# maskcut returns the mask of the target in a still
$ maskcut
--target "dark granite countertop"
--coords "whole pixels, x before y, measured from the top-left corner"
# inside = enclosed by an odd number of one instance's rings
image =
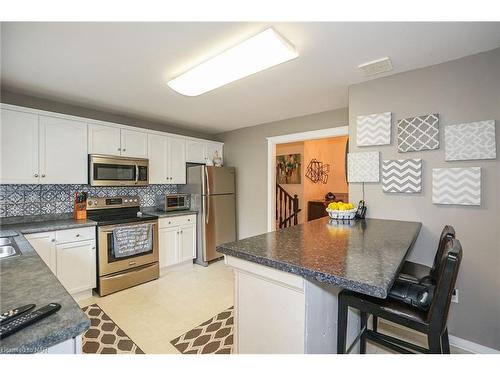
[[[96,226],[97,222],[90,220],[77,220],[73,219],[72,214],[65,213],[61,214],[42,215],[4,218],[0,219],[0,237],[10,236],[14,232],[24,234],[28,234],[45,232],[91,226]]]
[[[284,229],[217,246],[218,252],[322,282],[334,284],[344,288],[380,298],[386,298],[389,290],[406,256],[416,239],[422,223],[390,220],[370,219],[343,223],[332,221],[327,217]]]
[[[0,260],[0,312],[34,302],[38,308],[52,302],[61,304],[61,309],[56,313],[0,341],[0,353],[34,353],[42,350],[79,335],[88,329],[90,322],[78,305],[38,255],[22,234],[28,234],[84,227],[95,226],[96,222],[89,220],[74,220],[71,214],[58,214],[54,215],[43,215],[8,218],[2,218],[0,225],[0,237],[13,236],[22,254],[18,256]]]
[[[160,218],[167,217],[171,217],[189,215],[197,214],[199,212],[192,210],[187,210],[171,211],[167,212],[159,210],[157,207],[151,206],[153,207],[141,207],[141,212],[157,216]]]
[[[79,335],[88,329],[90,325],[89,320],[78,305],[49,269],[24,237],[20,235],[14,238],[23,255],[0,260],[0,278],[1,282],[0,295],[0,312],[34,302],[38,308],[52,302],[59,303],[62,307],[58,312],[0,341],[0,353],[32,353],[37,352]]]

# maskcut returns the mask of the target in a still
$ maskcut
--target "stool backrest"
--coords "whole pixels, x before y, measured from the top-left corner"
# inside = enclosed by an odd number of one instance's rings
[[[459,240],[451,238],[447,240],[446,239],[443,250],[443,264],[438,268],[440,272],[437,279],[437,284],[434,293],[433,299],[428,314],[428,319],[431,329],[438,329],[442,333],[446,327],[447,319],[453,293],[462,257],[462,248]]]
[[[431,278],[433,281],[437,281],[438,276],[440,272],[439,267],[444,264],[443,259],[445,246],[448,239],[455,238],[455,232],[454,228],[450,225],[445,225],[441,233],[440,238],[435,256],[432,267],[430,273]]]

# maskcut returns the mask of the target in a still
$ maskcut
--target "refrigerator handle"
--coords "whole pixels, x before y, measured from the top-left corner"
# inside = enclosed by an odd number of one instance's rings
[[[210,211],[210,205],[209,201],[208,196],[205,196],[205,207],[206,205],[205,212],[205,221],[207,225],[209,223]]]
[[[206,167],[206,166],[202,169],[204,169],[205,176],[206,190],[206,194],[209,195],[210,195],[210,189],[208,175],[208,171]]]

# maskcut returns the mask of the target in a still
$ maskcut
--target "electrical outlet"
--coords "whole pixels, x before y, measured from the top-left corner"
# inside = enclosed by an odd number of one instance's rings
[[[458,289],[454,289],[452,296],[452,297],[451,301],[455,303],[458,303],[459,301],[459,291]]]

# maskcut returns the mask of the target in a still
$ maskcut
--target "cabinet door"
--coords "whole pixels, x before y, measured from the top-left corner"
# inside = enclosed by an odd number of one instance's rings
[[[188,139],[186,142],[186,161],[193,163],[205,163],[206,148],[207,144],[206,142]]]
[[[1,109],[0,134],[0,165],[1,169],[0,179],[0,183],[7,184],[33,184],[39,182],[38,147],[38,115],[4,109]]]
[[[185,139],[171,137],[168,141],[168,152],[169,156],[168,161],[169,170],[168,175],[169,179],[169,183],[174,184],[186,184],[186,152],[185,148],[186,146]]]
[[[39,122],[40,124],[40,182],[46,184],[87,184],[87,178],[87,123],[48,116],[40,116]]]
[[[121,155],[128,157],[147,158],[148,156],[147,148],[148,140],[148,134],[144,132],[134,131],[122,129],[121,132]]]
[[[185,225],[180,226],[180,235],[179,258],[179,262],[190,260],[196,258],[196,226],[191,224]]]
[[[164,136],[152,134],[148,134],[148,147],[149,169],[149,184],[165,184],[169,182],[167,173],[168,153],[168,138]]]
[[[88,136],[89,142],[88,153],[95,154],[114,155],[118,156],[121,155],[120,134],[120,128],[109,126],[100,125],[94,124],[88,124]]]
[[[80,241],[78,242],[59,244],[56,245],[56,251],[57,261],[56,274],[59,280],[69,293],[72,294],[90,290],[96,287],[96,260],[95,241]]]
[[[179,261],[178,257],[179,239],[179,227],[167,227],[159,230],[159,264],[160,268],[167,267],[178,263]]]
[[[35,250],[40,257],[55,275],[56,273],[56,261],[55,238],[55,232],[43,232],[45,233],[30,234],[25,236],[29,243]]]

